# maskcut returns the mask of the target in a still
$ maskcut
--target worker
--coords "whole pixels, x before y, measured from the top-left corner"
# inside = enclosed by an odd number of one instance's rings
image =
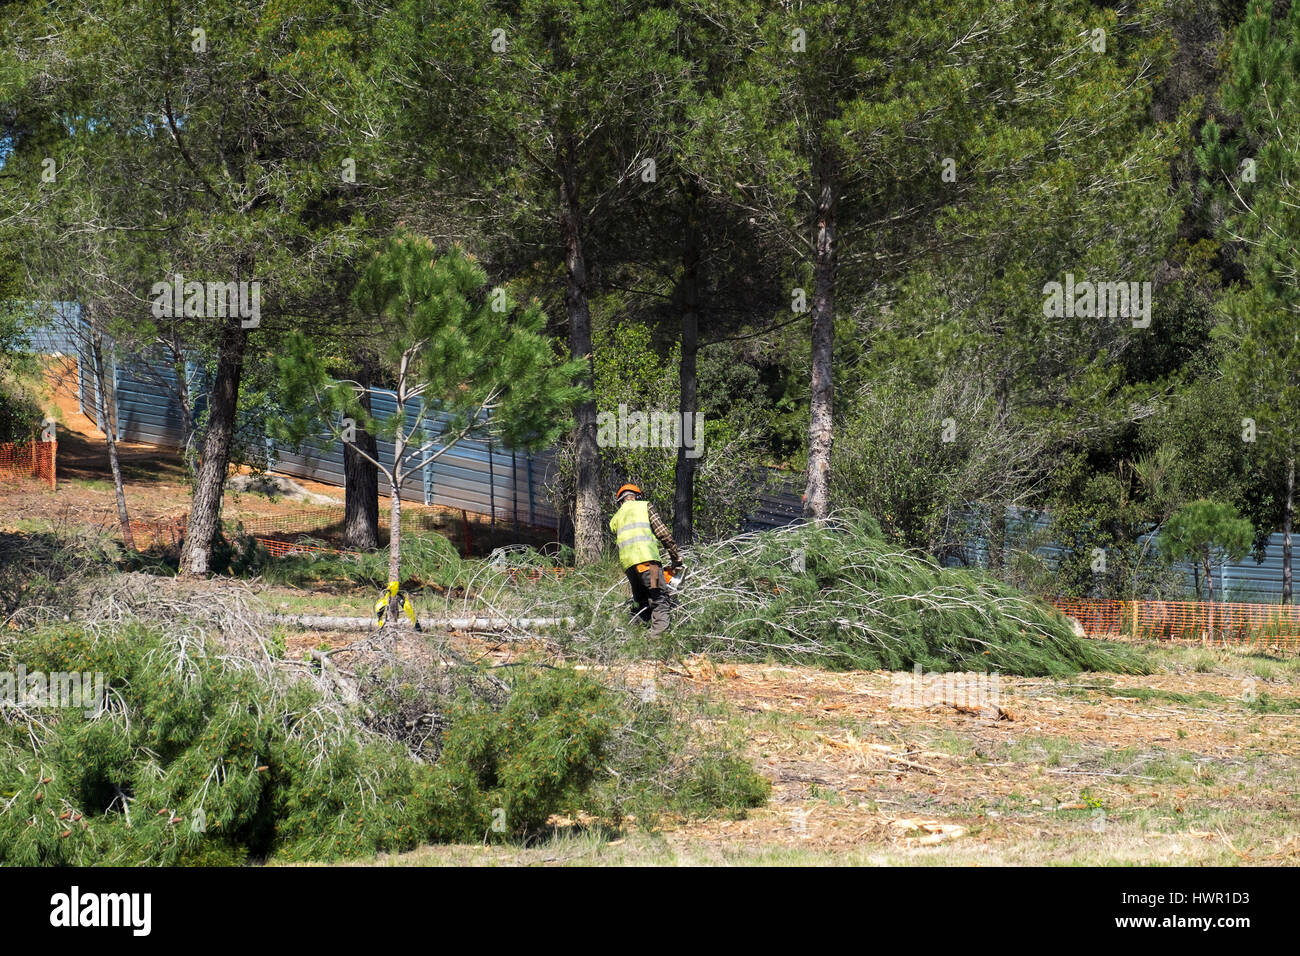
[[[398,597],[398,604],[417,632],[422,631],[411,602],[406,593],[399,591],[399,583],[395,581],[390,581],[387,586],[380,594],[374,608],[376,619],[376,627],[382,628],[386,622],[390,599],[394,597]]]
[[[668,528],[652,506],[642,499],[641,489],[633,484],[622,484],[615,494],[618,509],[609,524],[616,537],[620,561],[630,582],[636,610],[634,616],[650,624],[650,635],[659,635],[668,630],[670,623],[664,571],[657,541],[667,549],[672,559],[672,571],[680,573],[682,566],[680,554]]]

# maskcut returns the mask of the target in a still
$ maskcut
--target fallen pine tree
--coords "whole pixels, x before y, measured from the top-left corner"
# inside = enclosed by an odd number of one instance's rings
[[[1149,668],[1133,649],[1076,635],[1065,618],[1046,604],[978,570],[943,567],[926,555],[892,546],[871,517],[851,512],[818,524],[806,524],[741,536],[697,548],[686,556],[688,571],[682,593],[675,599],[672,630],[654,650],[669,653],[705,652],[724,660],[775,660],[843,669],[869,669],[998,672],[1031,676],[1070,674],[1083,669],[1145,674]],[[573,615],[581,622],[566,638],[585,652],[619,647],[637,654],[647,649],[644,629],[630,624],[621,605],[627,600],[627,586],[604,587],[586,572],[564,581],[541,583],[534,601],[518,613],[533,617]]]

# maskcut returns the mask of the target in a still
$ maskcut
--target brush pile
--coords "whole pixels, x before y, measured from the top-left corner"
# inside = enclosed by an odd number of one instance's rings
[[[704,652],[722,660],[772,660],[835,668],[907,670],[919,664],[928,670],[994,672],[1032,676],[1070,674],[1084,669],[1139,674],[1147,669],[1139,656],[1127,648],[1075,636],[1064,618],[1048,606],[980,571],[942,567],[925,555],[891,546],[871,517],[850,513],[817,525],[809,524],[742,536],[698,548],[686,556],[689,576],[673,611],[673,629],[656,650],[669,653]],[[598,647],[643,650],[644,630],[627,623],[625,584],[600,592],[586,572],[536,589],[537,599],[527,610],[531,616],[578,614],[579,631],[569,637],[576,649],[593,654]]]

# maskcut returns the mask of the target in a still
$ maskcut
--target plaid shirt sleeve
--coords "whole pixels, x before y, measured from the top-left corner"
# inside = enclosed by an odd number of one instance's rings
[[[648,505],[648,511],[649,523],[654,534],[669,552],[673,563],[680,563],[680,555],[669,528],[659,516],[653,505]]]

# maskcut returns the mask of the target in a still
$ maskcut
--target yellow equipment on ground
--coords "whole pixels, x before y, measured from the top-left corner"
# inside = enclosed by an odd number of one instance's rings
[[[386,588],[382,591],[375,605],[375,627],[382,627],[386,620],[390,599],[394,596],[399,595],[399,582],[390,581]],[[409,598],[405,593],[400,593],[400,600],[403,613],[411,622],[417,631],[421,630],[412,604]]]

